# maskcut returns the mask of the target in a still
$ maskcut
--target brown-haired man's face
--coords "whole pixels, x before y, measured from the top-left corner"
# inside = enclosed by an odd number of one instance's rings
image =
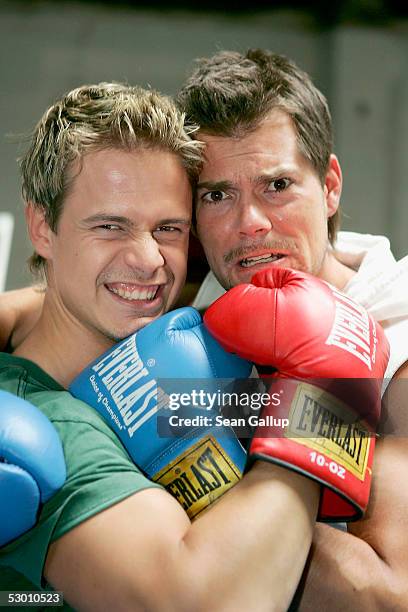
[[[249,282],[254,273],[269,266],[290,267],[322,276],[328,244],[327,219],[337,211],[341,186],[341,175],[336,158],[332,156],[324,187],[310,162],[300,153],[294,127],[289,116],[281,110],[274,110],[254,131],[241,138],[230,138],[199,133],[199,137],[206,143],[204,167],[200,176],[196,199],[197,231],[211,268],[222,285],[227,289],[240,283]]]
[[[120,339],[139,329],[168,310],[175,302],[185,281],[191,209],[191,189],[187,175],[176,155],[155,149],[129,152],[112,149],[87,154],[82,161],[82,168],[66,197],[56,233],[51,233],[49,252],[45,253],[49,267],[49,284],[55,300],[72,321],[100,335],[113,339]]]

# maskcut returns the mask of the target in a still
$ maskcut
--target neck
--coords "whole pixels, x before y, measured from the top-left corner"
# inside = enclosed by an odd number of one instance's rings
[[[337,259],[334,252],[330,248],[326,253],[321,269],[317,276],[333,285],[342,292],[347,284],[356,273],[355,271],[344,264]]]
[[[14,354],[32,361],[38,365],[66,389],[74,378],[93,360],[114,344],[114,342],[94,330],[86,328],[63,308],[53,302],[48,293],[45,298],[41,316],[29,334],[16,350]]]

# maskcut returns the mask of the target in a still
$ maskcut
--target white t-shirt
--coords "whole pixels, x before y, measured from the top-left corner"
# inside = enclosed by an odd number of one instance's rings
[[[343,290],[347,294],[365,307],[382,326],[390,344],[390,359],[385,378],[390,379],[401,365],[408,360],[408,255],[397,262],[391,251],[389,240],[383,236],[376,236],[351,232],[339,232],[335,245],[335,254],[340,261],[357,272]],[[216,279],[213,273],[209,272],[202,284],[194,301],[193,306],[199,309],[204,309],[225,292]]]

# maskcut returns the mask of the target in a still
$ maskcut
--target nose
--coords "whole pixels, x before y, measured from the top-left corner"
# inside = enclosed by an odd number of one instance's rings
[[[263,205],[254,199],[246,199],[245,201],[241,200],[238,211],[237,224],[239,233],[246,236],[261,236],[269,232],[273,227],[270,215]]]
[[[151,234],[147,234],[142,237],[132,240],[128,243],[124,252],[124,259],[126,266],[136,271],[143,278],[147,279],[152,278],[157,270],[165,265],[165,259],[162,254],[158,243]]]

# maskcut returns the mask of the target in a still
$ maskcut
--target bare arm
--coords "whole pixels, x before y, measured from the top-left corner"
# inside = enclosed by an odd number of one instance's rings
[[[339,610],[367,611],[406,610],[408,606],[408,444],[408,409],[406,400],[408,388],[408,366],[404,365],[390,384],[386,401],[386,416],[383,437],[377,442],[373,473],[373,485],[368,512],[363,520],[349,525],[349,533],[342,532],[325,525],[316,525],[309,568],[300,607],[302,611]]]
[[[33,287],[26,288],[6,292],[0,295],[0,350],[4,350],[10,340],[13,349],[17,347],[24,339],[31,330],[38,319],[41,311],[44,298],[44,295],[40,288]]]
[[[250,610],[256,612],[287,609],[303,568],[310,545],[319,494],[318,484],[290,471],[267,463],[257,463],[248,474],[201,517],[191,524],[186,514],[172,497],[164,491],[155,489],[142,491],[88,520],[62,537],[50,546],[45,569],[47,580],[56,588],[63,591],[67,601],[78,610],[142,610],[171,612]]]

